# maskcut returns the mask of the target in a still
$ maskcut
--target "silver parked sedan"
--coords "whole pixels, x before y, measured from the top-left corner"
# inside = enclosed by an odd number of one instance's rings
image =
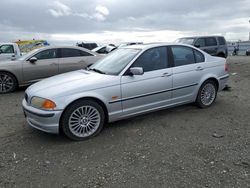
[[[58,46],[56,47],[46,47],[39,49],[34,50],[31,52],[23,56],[15,61],[6,61],[0,62],[0,93],[7,93],[13,91],[19,86],[29,85],[42,79],[62,73],[80,69],[85,68],[98,60],[104,57],[96,53],[83,48],[77,47]]]
[[[228,79],[227,65],[225,58],[213,57],[198,49],[189,45],[175,44],[152,44],[148,45],[136,45],[118,49],[93,65],[87,70],[81,70],[59,75],[46,79],[31,86],[26,91],[25,98],[22,102],[27,121],[31,126],[43,131],[51,133],[58,133],[62,131],[70,138],[76,140],[82,140],[97,135],[101,130],[105,122],[111,122],[126,118],[161,109],[188,103],[196,102],[199,107],[204,108],[208,107],[214,103],[218,92],[224,88]]]

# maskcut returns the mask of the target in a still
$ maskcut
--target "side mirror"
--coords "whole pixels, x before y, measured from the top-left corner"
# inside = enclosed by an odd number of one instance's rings
[[[143,75],[144,73],[143,68],[141,67],[134,67],[130,68],[130,74],[133,75]]]
[[[31,63],[35,63],[37,60],[37,58],[35,57],[33,57],[29,59],[30,64]]]
[[[202,46],[198,45],[193,45],[197,48],[200,48]]]

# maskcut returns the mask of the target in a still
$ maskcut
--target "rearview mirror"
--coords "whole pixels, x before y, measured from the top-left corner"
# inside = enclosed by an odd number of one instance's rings
[[[35,63],[37,60],[37,58],[35,57],[33,57],[28,60],[32,63]]]
[[[141,67],[134,67],[130,68],[130,73],[133,75],[143,75],[144,73],[143,68]]]
[[[200,45],[193,45],[197,48],[200,48]]]

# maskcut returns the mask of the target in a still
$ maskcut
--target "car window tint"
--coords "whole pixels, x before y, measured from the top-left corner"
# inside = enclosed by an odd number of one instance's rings
[[[14,53],[14,50],[13,45],[2,45],[1,47],[0,45],[0,49],[1,53]]]
[[[195,46],[200,47],[204,47],[205,45],[205,39],[204,38],[200,38],[196,40],[198,41],[195,42]]]
[[[145,73],[146,72],[153,71],[155,70],[164,69],[168,67],[168,64],[167,51],[166,47],[158,47],[156,48],[150,49],[143,53],[134,63],[132,67],[142,67]]]
[[[77,49],[63,48],[62,51],[62,58],[73,57],[78,57],[83,56],[81,52],[83,51]]]
[[[225,45],[226,43],[225,39],[223,38],[225,37],[218,37],[219,44],[221,45]]]
[[[85,51],[79,50],[80,52],[80,56],[93,56],[93,55]]]
[[[175,66],[181,66],[195,63],[195,59],[193,51],[193,49],[188,47],[178,46],[173,46],[171,47],[173,55],[174,63]]]
[[[196,50],[194,50],[195,57],[196,63],[204,62],[205,60],[205,59],[204,55],[200,52]]]
[[[57,49],[47,49],[49,50],[45,50],[38,53],[33,57],[35,57],[39,60],[48,59],[57,58]]]
[[[209,37],[205,39],[206,41],[206,46],[216,46],[217,45],[217,41],[216,41],[215,37]]]

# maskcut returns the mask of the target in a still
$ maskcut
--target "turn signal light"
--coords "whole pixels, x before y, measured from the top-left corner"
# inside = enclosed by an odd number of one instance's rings
[[[56,105],[53,101],[47,99],[43,102],[42,107],[42,108],[47,109],[53,109],[57,106]]]

